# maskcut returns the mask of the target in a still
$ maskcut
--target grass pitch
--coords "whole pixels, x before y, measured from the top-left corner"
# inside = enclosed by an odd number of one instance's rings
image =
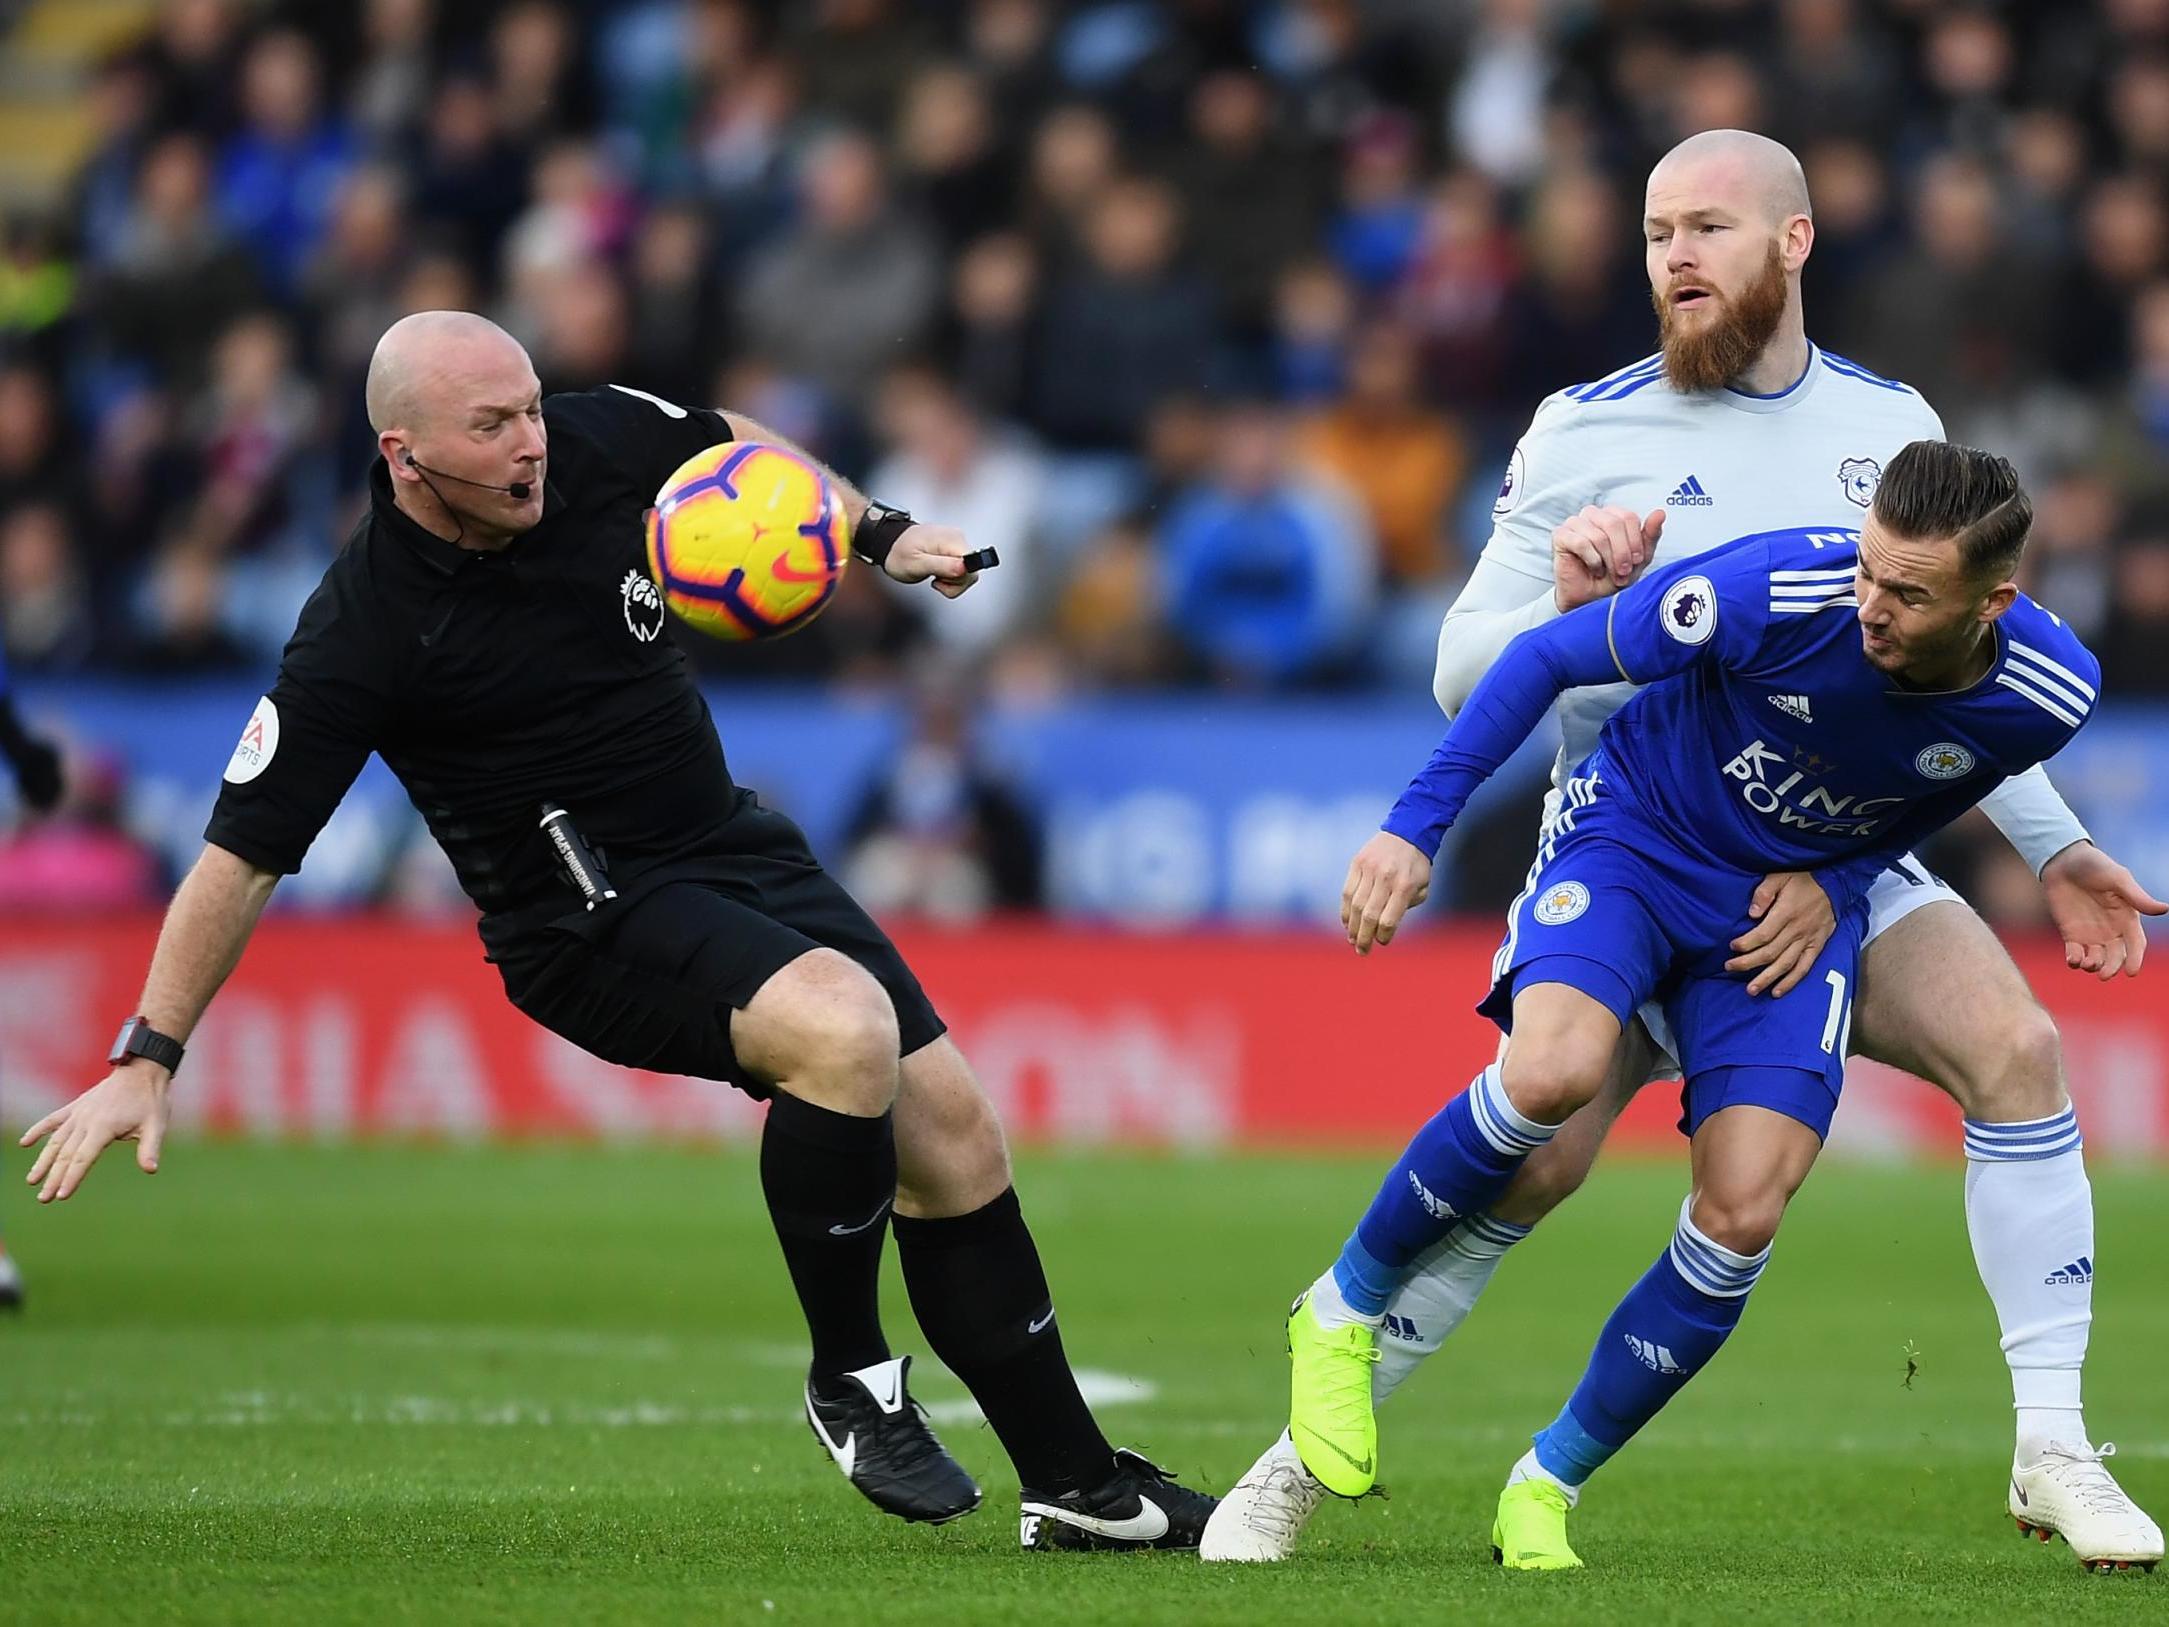
[[[989,1494],[978,1516],[935,1532],[877,1517],[836,1476],[797,1413],[801,1340],[748,1155],[669,1150],[271,1149],[177,1145],[154,1181],[115,1158],[57,1212],[7,1195],[8,1236],[31,1281],[28,1314],[0,1324],[0,1620],[38,1623],[588,1621],[1228,1623],[1402,1619],[1847,1622],[2169,1620],[2169,1575],[2089,1578],[2064,1549],[2023,1543],[2002,1513],[2010,1411],[1992,1316],[1966,1251],[1957,1168],[1819,1171],[1799,1201],[1743,1328],[1716,1364],[1594,1485],[1573,1525],[1586,1573],[1509,1578],[1488,1564],[1489,1511],[1504,1470],[1568,1392],[1604,1313],[1667,1237],[1686,1174],[1679,1164],[1613,1165],[1510,1260],[1480,1314],[1382,1415],[1388,1501],[1326,1507],[1298,1559],[1278,1568],[1205,1567],[1183,1556],[1023,1556],[1016,1549],[1015,1481],[989,1432],[961,1417],[957,1385],[922,1361],[918,1389]],[[1376,1181],[1377,1159],[1027,1158],[1020,1186],[1054,1279],[1070,1353],[1105,1395],[1108,1432],[1219,1490],[1278,1429],[1286,1398],[1279,1323],[1287,1298],[1326,1261]],[[2088,1390],[2092,1425],[2120,1442],[2119,1476],[2158,1515],[2169,1511],[2169,1405],[2157,1359],[2169,1342],[2169,1189],[2155,1173],[2097,1172],[2102,1268]],[[912,1350],[916,1331],[892,1282],[892,1336]]]

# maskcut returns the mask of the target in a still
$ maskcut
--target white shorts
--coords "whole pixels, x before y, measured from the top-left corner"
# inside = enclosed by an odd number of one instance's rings
[[[1874,880],[1867,895],[1868,919],[1863,946],[1923,906],[1940,902],[1965,902],[1957,892],[1926,868],[1912,853],[1906,853]],[[1637,1014],[1660,1052],[1650,1076],[1650,1080],[1679,1077],[1678,1051],[1660,1003],[1646,1002]]]

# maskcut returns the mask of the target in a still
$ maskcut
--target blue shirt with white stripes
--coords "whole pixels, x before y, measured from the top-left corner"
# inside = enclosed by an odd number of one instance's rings
[[[1867,660],[1854,611],[1858,532],[1805,528],[1751,535],[1651,572],[1622,592],[1518,636],[1479,683],[1433,757],[1383,825],[1431,855],[1475,787],[1501,764],[1566,688],[1625,680],[1644,686],[1608,722],[1582,770],[1637,807],[1653,840],[1668,840],[1697,859],[1756,875],[1776,870],[1817,868],[1840,908],[1858,899],[1886,863],[1971,807],[2006,778],[2054,755],[2080,728],[2098,700],[2099,664],[2060,620],[2021,594],[1992,628],[1996,657],[1984,676],[1962,691],[1927,693],[1902,688]]]

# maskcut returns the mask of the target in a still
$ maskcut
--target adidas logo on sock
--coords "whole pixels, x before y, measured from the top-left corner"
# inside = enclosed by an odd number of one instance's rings
[[[1697,477],[1689,476],[1666,498],[1667,506],[1714,506],[1714,500],[1705,490]]]
[[[1388,1336],[1408,1342],[1421,1342],[1421,1336],[1412,1318],[1389,1312],[1385,1317],[1383,1330]]]
[[[1809,697],[1803,694],[1774,694],[1768,697],[1770,704],[1803,722],[1812,722],[1812,717]]]
[[[1422,1206],[1434,1219],[1443,1221],[1456,1218],[1458,1213],[1450,1204],[1438,1197],[1425,1186],[1413,1170],[1408,1170],[1408,1180]]]
[[[2074,1261],[2043,1278],[2045,1285],[2089,1285],[2093,1281],[2094,1270],[2090,1257],[2082,1256]]]
[[[1630,1333],[1623,1336],[1634,1354],[1643,1364],[1659,1374],[1682,1374],[1686,1371],[1667,1348]]]

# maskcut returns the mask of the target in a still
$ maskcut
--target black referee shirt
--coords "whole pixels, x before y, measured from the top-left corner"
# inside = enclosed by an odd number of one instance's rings
[[[373,750],[399,779],[484,915],[483,935],[493,948],[579,902],[537,820],[545,800],[563,805],[618,878],[687,854],[730,813],[737,798],[711,718],[645,568],[643,513],[667,477],[692,454],[732,437],[722,415],[611,386],[548,397],[545,502],[540,522],[498,553],[464,549],[431,534],[395,508],[389,471],[381,461],[370,472],[371,505],[302,611],[271,691],[260,701],[228,768],[205,838],[264,870],[292,873]]]

